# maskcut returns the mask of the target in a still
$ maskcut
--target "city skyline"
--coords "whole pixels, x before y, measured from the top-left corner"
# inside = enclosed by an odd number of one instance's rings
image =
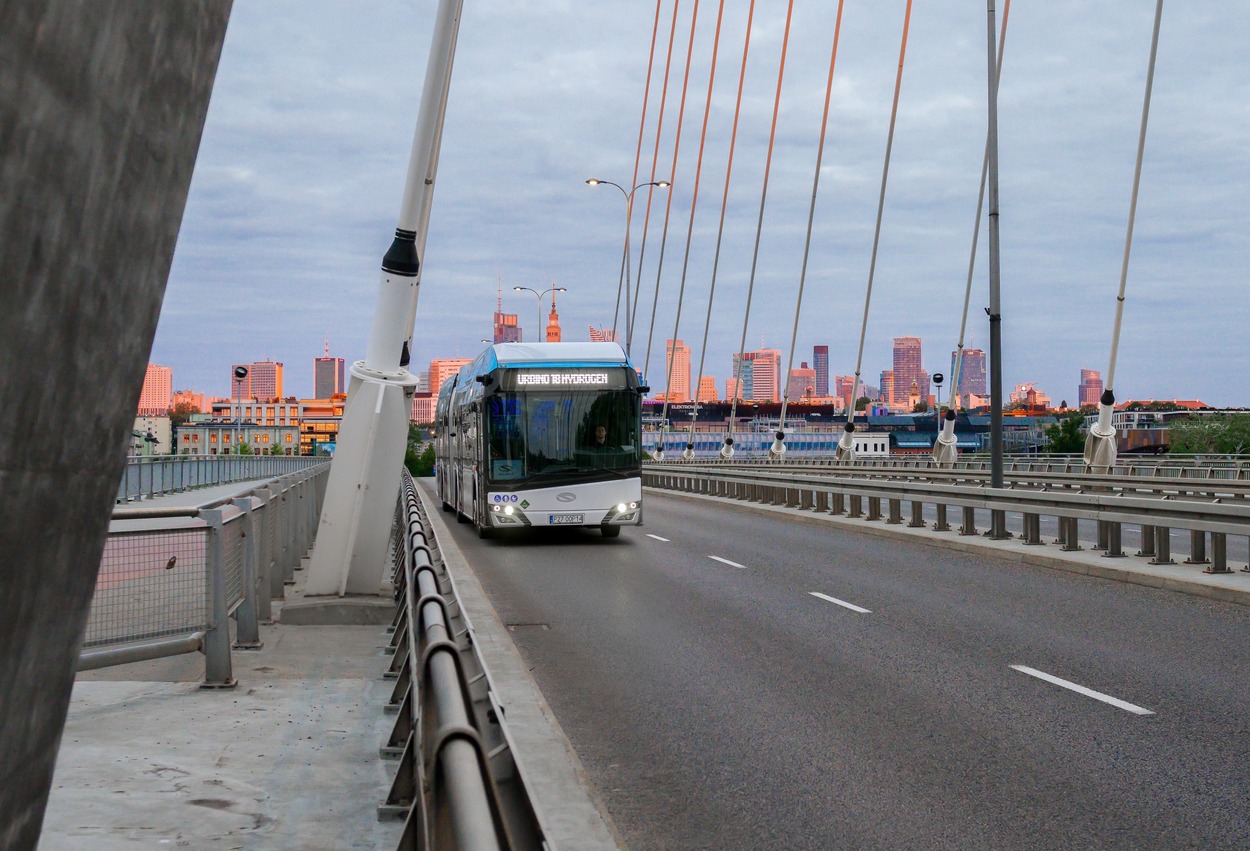
[[[376,298],[378,264],[395,225],[432,15],[428,5],[381,1],[364,12],[317,2],[236,5],[226,40],[151,361],[179,365],[177,384],[222,394],[217,376],[259,352],[287,364],[306,364],[329,333],[348,364],[362,358]],[[562,7],[559,27],[521,7],[489,3],[465,8],[424,268],[412,361],[477,353],[497,287],[562,285],[563,328],[612,327],[623,241],[620,200],[584,186],[587,176],[627,181],[632,173],[654,10],[640,3]],[[1146,7],[1118,0],[1097,7],[1068,1],[1012,9],[1000,101],[1004,374],[1070,396],[1073,371],[1106,370],[1152,18]],[[1241,187],[1250,181],[1250,154],[1239,142],[1248,100],[1240,53],[1249,25],[1239,5],[1219,2],[1165,13],[1115,388],[1117,397],[1198,397],[1220,404],[1250,404],[1250,377],[1227,369],[1249,353],[1237,325],[1250,249],[1241,238],[1250,215]],[[956,348],[984,132],[984,4],[962,1],[915,8],[863,364],[869,382],[888,364],[892,336],[920,335],[936,353]],[[903,4],[902,0],[847,8],[799,339],[829,341],[828,374],[853,373]],[[765,334],[774,345],[789,336],[833,10],[814,4],[796,9],[769,193],[749,339]],[[760,10],[752,39],[743,122],[735,158],[707,362],[724,364],[738,342],[783,21],[775,10]],[[724,169],[744,10],[727,9],[689,268],[686,316],[674,336],[700,341]],[[685,139],[673,185],[673,218],[656,326],[670,337],[691,198],[702,95],[694,94],[684,118]],[[633,281],[642,281],[635,355],[646,346],[662,216],[653,215],[641,270],[642,220],[633,222]],[[988,350],[983,238],[964,346]],[[714,15],[700,15],[690,91],[706,86]],[[672,159],[676,98],[669,97],[659,168]],[[311,377],[293,369],[287,380],[294,395],[311,393]],[[532,302],[506,300],[505,311],[533,317]],[[651,94],[648,134],[658,111],[659,67]],[[688,3],[679,17],[676,40],[688,38]],[[662,31],[673,6],[661,3]]]

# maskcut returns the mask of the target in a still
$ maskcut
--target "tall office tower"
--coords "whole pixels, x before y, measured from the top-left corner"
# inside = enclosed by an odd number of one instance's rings
[[[1080,406],[1091,405],[1098,405],[1104,389],[1103,382],[1099,371],[1087,369],[1082,369],[1078,397]]]
[[[888,407],[894,408],[895,402],[895,375],[893,370],[886,370],[881,372],[880,377],[880,388],[879,399]]]
[[[957,384],[956,394],[965,398],[969,393],[982,396],[986,395],[986,355],[982,349],[964,348],[963,353],[960,376],[955,376],[955,366],[956,352],[951,353],[951,376],[949,380]]]
[[[701,376],[698,385],[698,402],[702,403],[707,402],[714,402],[718,401],[716,387],[715,378],[711,376]]]
[[[231,399],[253,399],[264,401],[281,398],[283,391],[283,363],[268,360],[259,362],[233,364],[231,370]],[[236,373],[240,367],[246,370],[246,375],[240,379]]]
[[[741,355],[734,353],[732,357],[732,365],[733,375],[730,380],[737,379],[740,385],[737,387],[739,399],[746,400],[753,400],[753,366],[756,352],[746,352]]]
[[[921,338],[916,337],[894,337],[893,342],[893,377],[894,401],[896,406],[906,403],[914,380],[922,400],[928,395],[928,378],[922,366]]]
[[[561,330],[559,322],[559,317],[556,308],[556,304],[555,289],[551,294],[552,304],[548,319],[548,323],[546,329],[546,342],[561,342]]]
[[[250,374],[252,397],[262,401],[282,398],[283,392],[283,364],[279,362],[274,362],[268,359],[261,362],[254,362],[251,366]]]
[[[736,398],[741,399],[742,397],[738,390],[738,381],[733,377],[725,379],[725,395],[724,397],[726,401],[732,401]]]
[[[815,395],[819,397],[828,397],[830,393],[830,387],[828,365],[828,345],[815,345],[813,349],[813,366],[815,373]]]
[[[666,343],[666,367],[667,385],[665,391],[666,399],[671,402],[687,402],[692,400],[691,385],[690,349],[681,339],[676,340],[668,339]]]
[[[149,363],[146,369],[137,411],[138,416],[160,416],[165,414],[171,406],[173,398],[172,367],[158,365]]]
[[[855,380],[853,375],[851,376],[834,376],[834,388],[837,396],[843,400],[844,404],[848,407],[852,405],[854,401],[852,397]],[[863,387],[861,384],[859,395],[866,395],[863,391]]]
[[[779,350],[771,349],[761,349],[754,352],[755,357],[752,364],[752,399],[756,401],[769,401],[776,402],[780,401],[782,389],[781,384],[781,354]]]
[[[807,362],[801,362],[801,366],[790,371],[788,378],[786,396],[791,401],[797,401],[805,397],[817,395],[815,391],[817,378],[816,370],[808,366]]]
[[[336,393],[346,393],[344,358],[330,358],[327,338],[325,342],[324,357],[314,358],[314,398],[327,399]]]
[[[502,310],[501,280],[497,296],[497,307],[493,319],[493,341],[496,343],[521,342],[521,328],[518,323],[518,314],[506,314]],[[437,388],[432,388],[431,392],[437,393]]]
[[[444,381],[459,371],[462,366],[471,362],[471,358],[444,358],[431,360],[428,372],[429,378],[428,382],[429,392],[436,396],[439,392]]]

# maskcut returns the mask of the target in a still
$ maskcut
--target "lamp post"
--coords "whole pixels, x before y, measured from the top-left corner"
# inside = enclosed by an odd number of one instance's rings
[[[625,270],[625,289],[626,303],[625,307],[626,329],[626,354],[629,355],[632,342],[631,278],[630,257],[630,227],[632,216],[632,205],[634,193],[640,188],[647,186],[653,186],[663,189],[667,188],[672,184],[667,181],[656,181],[640,183],[627,191],[620,185],[611,181],[606,181],[591,177],[584,182],[592,187],[602,184],[613,186],[621,192],[626,202],[626,223],[623,255]]]
[[[249,371],[247,367],[243,366],[237,366],[233,371],[235,383],[235,397],[234,402],[235,437],[234,444],[231,451],[237,451],[241,429],[241,405],[242,401],[241,390],[242,381],[247,378]]]
[[[514,286],[514,291],[528,291],[536,296],[538,308],[538,324],[536,334],[541,334],[542,322],[542,299],[546,294],[556,292],[567,292],[567,289],[563,287],[554,287],[548,288],[540,292],[531,288],[526,287]],[[535,340],[541,342],[541,337]]]

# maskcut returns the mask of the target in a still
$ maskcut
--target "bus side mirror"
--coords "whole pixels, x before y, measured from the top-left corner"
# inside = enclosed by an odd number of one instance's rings
[[[645,395],[650,392],[651,388],[648,386],[643,385],[639,385],[636,389],[639,395]]]
[[[490,383],[492,379],[490,374],[482,374],[476,376],[475,380],[482,385],[486,385]]]

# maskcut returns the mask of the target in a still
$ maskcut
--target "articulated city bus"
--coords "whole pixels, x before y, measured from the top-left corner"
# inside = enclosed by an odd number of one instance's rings
[[[435,446],[438,491],[445,510],[456,512],[460,520],[474,523],[483,538],[501,529],[564,526],[600,528],[605,537],[617,537],[622,526],[641,525],[641,396],[647,391],[621,347],[615,343],[505,343],[493,345],[441,385],[436,408],[437,436]]]

